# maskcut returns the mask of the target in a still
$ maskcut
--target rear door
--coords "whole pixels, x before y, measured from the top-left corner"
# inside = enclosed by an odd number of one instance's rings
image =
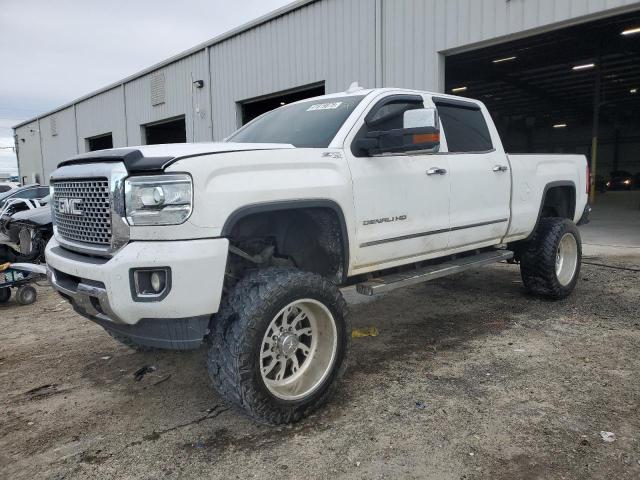
[[[479,104],[455,99],[433,97],[440,118],[443,143],[441,150],[448,153],[451,188],[449,210],[450,214],[451,230],[449,237],[449,248],[454,249],[467,246],[483,246],[499,243],[507,231],[510,215],[511,175],[509,163],[499,141],[493,142],[492,135],[497,138],[497,133],[492,122],[487,122],[485,118],[486,109],[481,109]]]

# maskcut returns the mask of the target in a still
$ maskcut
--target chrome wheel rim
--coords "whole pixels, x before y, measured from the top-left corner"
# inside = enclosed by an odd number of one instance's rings
[[[278,312],[268,326],[262,341],[259,362],[259,366],[263,382],[269,391],[277,397],[286,400],[297,400],[312,394],[323,382],[330,373],[335,361],[337,346],[337,330],[334,317],[326,306],[314,299],[301,299],[290,303]]]
[[[556,256],[555,270],[557,279],[561,285],[566,286],[572,281],[576,271],[578,260],[578,251],[577,242],[575,236],[570,233],[566,233],[561,238],[557,249]]]

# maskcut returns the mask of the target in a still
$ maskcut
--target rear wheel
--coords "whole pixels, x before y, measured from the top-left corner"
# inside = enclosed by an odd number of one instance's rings
[[[0,304],[2,304],[6,303],[10,300],[11,296],[11,289],[9,288],[0,288]]]
[[[23,285],[17,289],[16,296],[16,300],[19,304],[24,306],[29,305],[35,303],[37,296],[37,291],[33,286],[29,285]]]
[[[336,285],[318,275],[287,268],[271,268],[250,273],[237,284],[226,301],[226,305],[214,319],[208,362],[209,371],[214,387],[221,396],[256,420],[272,424],[290,423],[299,420],[326,401],[334,391],[338,379],[345,370],[350,338],[350,329],[346,313],[346,303]]]
[[[561,218],[542,218],[540,222],[534,236],[521,257],[521,273],[524,285],[530,292],[552,299],[561,299],[566,297],[573,291],[579,276],[582,255],[580,234],[575,224],[569,220]]]

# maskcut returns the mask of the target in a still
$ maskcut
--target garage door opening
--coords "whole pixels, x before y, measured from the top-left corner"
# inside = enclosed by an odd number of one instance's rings
[[[143,130],[143,136],[146,145],[158,144],[181,143],[186,143],[186,126],[185,117],[181,115],[181,117],[142,126]]]
[[[244,101],[240,103],[242,125],[246,124],[264,113],[284,105],[301,100],[325,94],[325,88],[324,83],[301,87],[294,89],[280,92],[257,98]]]
[[[564,153],[584,154],[590,163],[595,186],[592,200],[595,204],[592,224],[582,229],[587,233],[598,225],[605,225],[610,239],[591,237],[593,244],[635,245],[640,243],[640,122],[640,10],[569,27],[489,47],[446,56],[445,81],[446,92],[482,100],[491,112],[507,152]],[[588,243],[588,235],[583,239]]]
[[[498,45],[446,57],[446,92],[475,98],[484,102],[491,112],[508,152],[569,153],[585,154],[593,164],[592,139],[597,138],[595,170],[598,187],[604,189],[608,181],[611,188],[620,188],[616,179],[621,172],[628,176],[627,188],[640,187],[640,11],[582,24]]]
[[[109,149],[113,148],[113,141],[112,132],[105,134],[85,139],[86,147],[86,151],[93,151],[100,150]]]

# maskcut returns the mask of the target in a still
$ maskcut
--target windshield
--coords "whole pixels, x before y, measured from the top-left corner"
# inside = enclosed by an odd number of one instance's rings
[[[244,143],[278,143],[289,144],[302,148],[327,148],[343,124],[365,96],[340,97],[322,98],[310,101],[294,104],[276,109],[263,115],[239,130],[226,140],[229,142]]]

